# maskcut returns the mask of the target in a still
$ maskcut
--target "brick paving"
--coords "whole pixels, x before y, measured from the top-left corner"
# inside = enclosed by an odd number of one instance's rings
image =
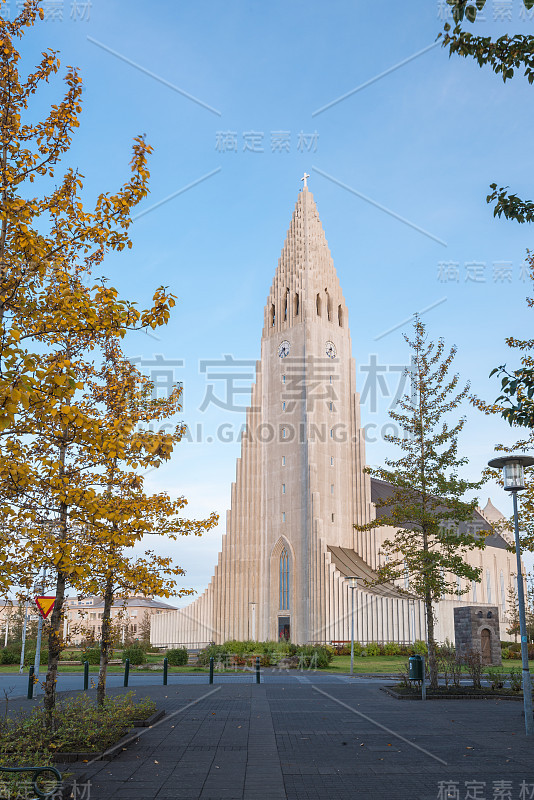
[[[534,800],[534,743],[525,738],[521,703],[502,701],[398,701],[381,691],[379,683],[340,680],[338,675],[315,683],[313,673],[255,685],[247,682],[216,685],[147,686],[137,690],[139,696],[150,695],[166,712],[166,717],[129,746],[115,760],[68,766],[79,774],[85,771],[91,781],[90,800],[291,800],[354,800],[426,800],[449,797],[440,790],[440,782],[450,782],[453,800]],[[521,794],[522,781],[531,786]]]

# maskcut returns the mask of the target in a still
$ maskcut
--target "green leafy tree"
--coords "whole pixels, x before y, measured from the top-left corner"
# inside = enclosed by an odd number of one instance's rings
[[[436,688],[438,678],[434,606],[445,596],[457,591],[457,577],[471,581],[480,579],[480,569],[465,562],[465,555],[475,549],[484,547],[486,537],[461,531],[460,524],[471,522],[478,500],[465,501],[466,492],[480,488],[482,482],[470,482],[459,477],[458,471],[468,460],[458,457],[458,437],[465,423],[465,417],[450,423],[451,415],[467,396],[470,387],[459,388],[459,376],[448,374],[457,350],[454,346],[446,354],[443,339],[436,343],[429,341],[423,323],[415,317],[413,339],[404,336],[412,351],[411,394],[402,397],[390,415],[403,434],[384,437],[403,453],[398,459],[386,459],[386,467],[367,469],[371,474],[391,484],[394,489],[390,497],[377,501],[378,517],[364,526],[355,526],[357,530],[366,531],[386,525],[391,527],[391,533],[381,546],[383,553],[388,557],[377,572],[377,583],[399,582],[401,587],[407,574],[410,588],[405,592],[416,596],[424,602],[427,630],[428,657],[431,685]]]
[[[534,574],[532,573],[526,575],[527,581],[527,589],[525,597],[526,630],[529,641],[534,641]],[[508,593],[508,615],[509,625],[507,629],[507,633],[516,637],[520,634],[519,611],[517,593],[515,586],[510,586]]]

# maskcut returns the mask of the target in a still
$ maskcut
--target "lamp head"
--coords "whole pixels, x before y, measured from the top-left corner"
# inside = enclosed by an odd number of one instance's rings
[[[524,467],[534,465],[534,457],[524,454],[519,453],[492,459],[488,462],[488,466],[495,468],[501,468],[503,473],[504,489],[507,491],[520,491],[525,489],[524,472]]]
[[[356,589],[358,585],[358,580],[360,580],[360,576],[350,576],[346,578],[346,579],[350,588],[352,589]]]

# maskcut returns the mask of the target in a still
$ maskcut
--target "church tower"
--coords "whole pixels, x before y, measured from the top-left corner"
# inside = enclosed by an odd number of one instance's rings
[[[356,542],[355,522],[366,522],[371,512],[369,477],[363,473],[365,459],[347,309],[313,196],[306,185],[300,191],[265,309],[261,354],[261,422],[272,428],[272,441],[262,447],[261,529],[265,558],[262,606],[262,633],[270,640],[288,632],[294,642],[308,642],[323,638],[325,619],[323,573],[326,544],[355,550]],[[288,576],[286,597],[283,575]]]
[[[261,350],[246,421],[221,551],[210,583],[202,595],[188,607],[154,619],[152,641],[195,646],[232,639],[277,640],[283,636],[296,643],[342,641],[350,638],[350,591],[345,578],[354,575],[370,579],[377,560],[372,533],[356,533],[354,523],[363,524],[374,517],[369,476],[364,472],[365,456],[347,308],[312,193],[308,190],[305,174],[265,308]],[[357,632],[360,640],[422,638],[422,618],[419,607],[410,615],[409,603],[391,585],[358,592]]]

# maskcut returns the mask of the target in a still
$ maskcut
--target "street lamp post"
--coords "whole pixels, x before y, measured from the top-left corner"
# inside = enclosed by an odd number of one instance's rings
[[[534,457],[526,455],[518,454],[493,459],[487,463],[491,467],[503,469],[504,490],[512,492],[513,499],[515,544],[517,565],[517,589],[519,612],[522,662],[522,679],[526,736],[534,736],[534,728],[531,680],[528,661],[528,645],[526,624],[524,590],[521,566],[521,558],[519,532],[517,492],[525,489],[524,474],[524,467],[534,465]]]
[[[351,576],[347,578],[348,585],[351,590],[351,656],[350,673],[352,677],[354,673],[354,593],[357,588],[359,577],[357,576]]]

